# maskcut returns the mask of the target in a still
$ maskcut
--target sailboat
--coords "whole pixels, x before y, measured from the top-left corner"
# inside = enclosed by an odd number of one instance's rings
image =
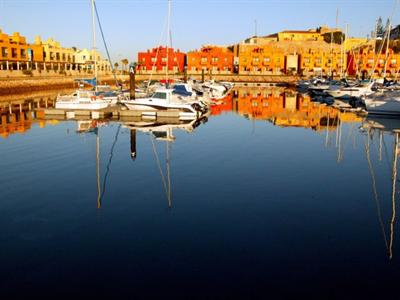
[[[93,41],[94,72],[95,77],[93,81],[95,87],[93,91],[89,91],[80,89],[69,95],[58,95],[56,100],[55,109],[70,109],[77,110],[81,109],[86,110],[97,110],[106,108],[110,105],[112,100],[114,103],[114,95],[105,96],[104,94],[98,93],[97,88],[97,65],[96,42],[95,12],[95,5],[94,0],[91,0],[92,25]]]
[[[169,88],[170,81],[168,77],[169,62],[170,36],[169,36],[166,48],[166,70],[165,87],[159,87],[152,96],[144,98],[124,100],[120,102],[125,105],[129,110],[152,111],[179,111],[182,118],[197,118],[206,111],[206,107],[205,103],[194,98],[193,99],[194,94],[187,90],[190,94],[184,95],[181,93],[177,93],[173,88]],[[167,34],[170,35],[171,0],[168,0]]]

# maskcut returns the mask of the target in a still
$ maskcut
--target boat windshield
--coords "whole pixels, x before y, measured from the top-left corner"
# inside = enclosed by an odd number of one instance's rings
[[[163,99],[167,99],[167,94],[165,93],[159,92],[157,92],[153,94],[152,97],[152,98]]]

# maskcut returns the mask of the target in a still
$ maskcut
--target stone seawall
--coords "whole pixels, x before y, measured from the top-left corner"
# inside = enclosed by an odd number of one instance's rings
[[[0,77],[0,95],[4,95],[26,93],[37,91],[54,90],[68,89],[76,87],[75,79],[80,78],[92,78],[89,76],[82,77],[68,76],[61,77],[45,76],[38,77],[32,76],[22,76],[10,78]],[[261,75],[204,75],[205,80],[212,79],[221,81],[240,82],[245,82],[262,83],[266,82],[277,83],[294,83],[300,78],[296,76]],[[114,80],[113,76],[99,76],[99,82],[104,83],[113,84]],[[129,82],[129,75],[118,75],[117,80],[126,86]],[[151,75],[137,74],[136,79],[138,82],[150,79]],[[151,76],[151,79],[156,80],[160,80],[165,79],[165,75],[158,74]],[[174,80],[183,79],[183,75],[171,75],[169,78]],[[203,77],[200,75],[188,75],[189,78],[199,80]]]

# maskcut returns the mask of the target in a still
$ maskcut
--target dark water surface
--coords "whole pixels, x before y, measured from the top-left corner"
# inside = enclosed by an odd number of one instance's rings
[[[168,127],[131,130],[127,123],[115,121],[111,122],[43,121],[33,119],[27,130],[22,133],[15,131],[0,140],[0,269],[0,294],[6,299],[27,295],[50,295],[56,298],[67,296],[112,296],[116,298],[201,298],[248,298],[377,299],[391,295],[396,299],[399,274],[399,227],[395,213],[398,181],[393,179],[395,156],[395,135],[392,131],[400,121],[364,119],[352,114],[342,114],[329,107],[335,119],[330,121],[321,116],[321,108],[310,109],[312,103],[302,100],[291,108],[286,98],[283,109],[271,109],[279,100],[262,98],[264,102],[240,95],[223,104],[228,108],[214,111],[207,121],[192,130],[190,126],[185,130]],[[87,124],[97,128],[91,132],[77,133],[77,129]],[[168,143],[163,137],[171,137],[171,129],[175,140]],[[380,124],[383,130],[371,129],[371,125]],[[136,159],[130,158],[135,146],[136,136]]]

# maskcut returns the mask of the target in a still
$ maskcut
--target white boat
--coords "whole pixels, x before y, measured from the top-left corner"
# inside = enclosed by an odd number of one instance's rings
[[[178,96],[173,94],[174,90],[172,89],[163,88],[157,90],[151,97],[147,98],[134,99],[126,100],[122,100],[121,103],[125,105],[129,110],[136,110],[145,112],[168,111],[179,111],[179,118],[188,120],[191,119],[196,119],[200,116],[207,110],[203,103],[199,101],[194,100],[192,101],[185,97]]]
[[[364,101],[368,114],[394,115],[400,115],[400,91],[397,90],[393,91],[381,92],[368,96],[370,97],[364,97]]]
[[[94,91],[78,90],[73,93],[74,94],[62,96],[58,95],[55,105],[55,109],[60,109],[83,110],[98,110],[106,108],[109,106],[109,101],[105,100],[102,96],[96,96],[96,93]]]
[[[374,83],[373,81],[365,85],[360,85],[348,87],[344,87],[337,89],[330,89],[325,91],[327,94],[335,98],[358,98],[363,96],[367,96],[374,93],[372,89]]]

